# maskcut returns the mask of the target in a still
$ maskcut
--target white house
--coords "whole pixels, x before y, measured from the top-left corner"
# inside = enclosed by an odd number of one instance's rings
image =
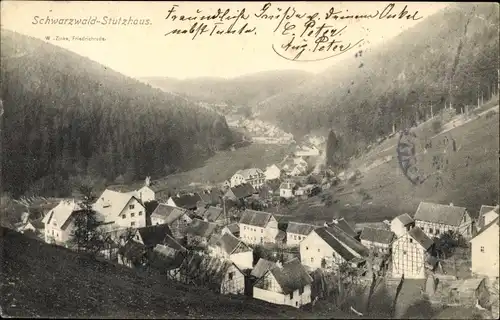
[[[93,205],[93,209],[103,217],[104,221],[109,222],[113,222],[117,225],[123,227],[128,227],[137,228],[146,226],[146,219],[145,208],[141,202],[131,193],[122,193],[107,189],[100,195],[100,196]]]
[[[256,211],[247,209],[243,213],[239,221],[240,233],[240,239],[246,243],[249,244],[274,243],[279,230],[278,227],[278,222],[272,214],[260,211]]]
[[[195,194],[186,194],[169,197],[166,204],[172,206],[185,209],[188,210],[196,210],[197,208],[198,202],[203,201],[202,197],[197,193],[193,193]]]
[[[277,166],[274,164],[272,165],[267,167],[264,173],[265,175],[265,181],[278,179],[281,177],[281,169]]]
[[[165,182],[157,181],[150,181],[150,177],[146,177],[144,186],[137,190],[135,195],[139,199],[144,203],[150,201],[155,200],[159,201],[168,199],[168,194],[169,190],[167,185]]]
[[[64,244],[70,240],[74,225],[74,214],[83,208],[73,200],[62,200],[59,204],[48,212],[44,217],[42,221],[45,227],[45,242],[49,243]]]
[[[251,185],[256,189],[258,189],[264,184],[265,180],[265,176],[264,172],[260,169],[256,168],[247,169],[239,170],[230,178],[231,187],[234,187],[238,185],[247,183]]]
[[[280,197],[287,198],[293,198],[294,196],[294,191],[296,187],[296,183],[295,183],[291,181],[287,181],[280,184]]]
[[[405,213],[396,217],[391,221],[390,226],[390,230],[397,236],[395,237],[399,237],[403,235],[415,226],[415,221],[406,213]]]
[[[238,223],[232,223],[228,225],[227,225],[221,230],[221,234],[223,235],[227,233],[232,235],[236,237],[237,238],[239,238],[239,231],[240,231]]]
[[[303,223],[293,222],[289,222],[286,231],[286,242],[287,246],[299,246],[300,242],[306,238],[316,227],[313,225]]]
[[[349,262],[356,267],[360,263],[367,257],[369,253],[368,249],[355,239],[334,225],[330,227],[322,227],[314,230],[303,240],[299,243],[300,251],[300,255],[302,264],[312,270],[320,268],[335,268],[340,264],[344,262]]]
[[[320,151],[316,146],[312,145],[308,146],[303,146],[296,149],[295,153],[298,156],[316,156],[320,155]]]
[[[471,256],[472,264],[471,271],[475,274],[487,276],[491,278],[497,278],[498,280],[500,270],[499,269],[499,217],[497,217],[492,221],[490,222],[481,229],[475,237],[470,240],[471,246]]]
[[[292,306],[298,308],[304,305],[311,303],[311,285],[313,280],[296,258],[282,264],[278,262],[275,266],[266,272],[264,276],[257,280],[253,288],[253,298],[263,300],[275,304]]]
[[[414,217],[415,225],[421,229],[429,238],[438,237],[442,234],[450,230],[455,231],[463,235],[465,239],[470,239],[472,237],[473,229],[473,221],[466,208],[452,205],[454,204],[444,205],[431,203],[421,202],[418,207]]]
[[[425,279],[425,265],[428,257],[432,255],[432,249],[435,243],[418,227],[416,227],[411,229],[402,236],[393,241],[392,248],[392,276],[399,279],[403,274],[406,279]]]
[[[478,230],[480,230],[498,217],[499,217],[499,206],[492,206],[482,205],[478,216],[478,220],[476,225]]]
[[[251,269],[253,265],[253,250],[240,240],[234,236],[226,232],[223,236],[212,236],[209,242],[208,247],[209,254],[225,259],[232,261],[238,268],[242,270],[247,269]]]
[[[382,229],[378,229],[369,227],[365,227],[362,231],[360,237],[361,244],[373,251],[373,252],[385,254],[385,253],[389,253],[391,248],[392,242],[394,238],[394,232]]]

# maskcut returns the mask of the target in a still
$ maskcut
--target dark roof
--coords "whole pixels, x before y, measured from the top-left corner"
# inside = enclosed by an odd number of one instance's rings
[[[33,226],[35,229],[41,230],[39,229],[44,229],[45,227],[44,222],[43,224],[42,219],[38,219],[36,220],[31,220],[29,221]]]
[[[319,237],[323,239],[330,247],[347,261],[351,261],[353,259],[357,257],[353,254],[329,232],[328,232],[326,227],[322,227],[315,230]]]
[[[419,205],[414,217],[414,220],[417,220],[442,224],[455,226],[459,226],[461,224],[463,217],[466,212],[466,208],[457,206],[437,204],[431,203],[421,202]]]
[[[499,217],[496,217],[495,219],[483,227],[471,240],[475,239],[477,237],[481,234],[491,226],[495,224],[499,225]]]
[[[118,250],[118,253],[123,256],[129,260],[133,261],[137,261],[141,259],[146,253],[146,248],[144,245],[133,240],[129,240],[125,245]]]
[[[160,204],[158,201],[154,200],[150,201],[148,201],[144,203],[145,211],[146,211],[146,215],[151,216],[151,215],[156,209],[159,205]]]
[[[432,246],[434,242],[418,227],[414,227],[407,233],[427,250]]]
[[[207,203],[219,203],[220,201],[220,197],[223,195],[219,189],[215,188],[214,188],[207,192],[200,192],[199,195],[202,200],[203,201]]]
[[[369,227],[365,227],[362,231],[360,238],[362,240],[384,244],[390,244],[392,241],[394,237],[394,233],[393,232],[382,229],[371,228]]]
[[[233,223],[226,226],[226,229],[227,227],[229,231],[234,235],[235,233],[239,233],[239,224],[237,223]]]
[[[217,226],[217,224],[211,222],[207,222],[199,219],[193,219],[186,230],[186,233],[191,235],[196,236],[207,238],[211,236],[216,230]]]
[[[172,232],[167,224],[160,224],[162,225],[157,225],[138,228],[137,231],[140,235],[143,242],[146,247],[153,247],[159,244],[163,244],[167,236],[172,236]]]
[[[165,220],[165,223],[170,224],[186,214],[186,210],[185,209],[172,206],[161,203],[160,203],[153,212],[151,216],[152,217],[156,217],[161,218]]]
[[[167,234],[166,238],[165,238],[162,246],[164,246],[172,249],[173,250],[184,252],[188,250],[183,246],[176,240],[171,236]],[[157,246],[159,246],[158,244]]]
[[[405,213],[395,217],[405,226],[407,226],[413,223],[414,223],[413,217],[412,219],[407,213]]]
[[[286,239],[286,232],[282,231],[283,230],[278,230],[278,232],[275,238],[276,241],[279,241],[284,242]]]
[[[157,245],[154,250],[149,253],[148,258],[149,266],[161,272],[170,270],[178,268],[182,263],[186,255],[186,251],[182,251],[176,250],[168,246],[161,245]]]
[[[303,266],[297,258],[296,258],[283,264],[281,267],[277,265],[273,268],[270,271],[277,281],[282,289],[284,294],[288,294],[296,290],[303,288],[307,285],[311,284],[313,280],[309,274],[308,274]]]
[[[211,206],[202,213],[203,218],[207,219],[209,222],[213,222],[224,219],[223,213],[223,209],[221,208]]]
[[[250,274],[250,275],[254,277],[259,278],[263,277],[267,272],[268,271],[275,266],[277,266],[275,262],[260,258],[257,263],[252,270]]]
[[[265,182],[265,186],[266,186],[272,190],[273,192],[279,189],[281,183],[280,179],[272,179],[274,180],[269,180]]]
[[[186,209],[195,209],[197,206],[198,201],[202,200],[199,194],[195,193],[196,194],[187,194],[174,197],[172,197],[172,199],[176,205],[177,206]]]
[[[230,189],[230,190],[237,199],[240,199],[248,197],[256,193],[256,191],[251,184],[242,184],[231,188]]]
[[[328,232],[334,236],[335,238],[346,246],[358,253],[360,256],[364,257],[368,256],[369,252],[369,250],[357,240],[350,236],[341,229],[334,225],[326,228]]]
[[[356,237],[357,236],[357,232],[355,230],[344,218],[339,218],[341,219],[337,219],[336,222],[328,223],[328,226],[331,227],[332,225],[336,226],[346,233],[350,236],[352,237]]]
[[[228,260],[220,259],[220,258],[198,253],[195,251],[189,251],[186,257],[179,267],[179,273],[181,277],[196,285],[206,287],[220,293],[221,285],[229,268],[234,264]]]
[[[308,235],[317,227],[314,226],[309,224],[294,222],[288,222],[288,225],[286,231],[288,233],[299,234],[307,236]]]
[[[246,209],[243,213],[240,219],[239,223],[242,224],[250,225],[265,228],[272,215],[271,213]]]
[[[215,237],[215,236],[210,239],[210,245],[215,246],[221,247],[227,254],[232,254],[233,252],[240,244],[245,246],[250,250],[246,245],[233,235],[227,233],[219,237]]]

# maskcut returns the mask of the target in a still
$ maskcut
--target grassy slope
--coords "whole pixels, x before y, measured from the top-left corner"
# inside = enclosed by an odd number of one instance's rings
[[[498,124],[499,118],[498,114],[487,119],[484,115],[478,119],[433,138],[433,151],[444,150],[438,144],[444,136],[453,137],[457,143],[457,152],[447,149],[448,166],[441,172],[443,183],[436,186],[436,178],[432,177],[421,185],[415,186],[410,183],[399,169],[395,147],[397,137],[392,138],[375,147],[361,159],[355,159],[353,163],[359,165],[392,155],[392,160],[364,173],[363,177],[354,183],[347,183],[342,190],[336,188],[331,191],[334,199],[339,200],[329,208],[313,205],[321,202],[315,197],[288,210],[281,210],[281,212],[295,215],[297,220],[310,221],[320,221],[329,220],[335,216],[345,216],[357,222],[381,221],[385,219],[389,219],[404,212],[414,213],[420,201],[428,201],[442,203],[448,203],[452,202],[456,205],[468,207],[472,214],[476,214],[482,204],[489,204],[493,201],[498,201],[499,180],[498,157],[499,133]],[[424,171],[430,172],[432,168],[430,164],[431,158],[430,153],[418,159]],[[362,188],[373,198],[363,202],[359,192]],[[433,135],[428,132],[419,132],[418,137]],[[469,166],[465,167],[467,155],[470,157]]]
[[[4,315],[22,317],[85,317],[148,318],[156,317],[171,318],[303,318],[308,316],[307,312],[287,307],[278,306],[241,296],[219,296],[204,289],[191,287],[152,276],[141,275],[128,268],[104,262],[91,261],[63,248],[49,245],[1,227],[2,246],[1,285],[0,302]]]

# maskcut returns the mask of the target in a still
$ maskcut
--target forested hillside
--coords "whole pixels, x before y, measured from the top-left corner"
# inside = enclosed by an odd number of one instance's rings
[[[224,117],[197,107],[185,99],[173,96],[111,70],[102,65],[71,52],[36,39],[2,29],[1,38],[1,98],[5,112],[2,121],[2,188],[16,195],[28,192],[62,197],[71,191],[69,181],[76,176],[91,176],[111,181],[120,176],[126,180],[141,179],[146,175],[159,176],[169,173],[230,144],[231,134]]]
[[[148,83],[163,90],[194,98],[201,101],[213,103],[226,103],[232,106],[246,106],[253,107],[259,102],[267,98],[284,92],[301,84],[312,76],[307,72],[292,70],[279,70],[277,71],[270,71],[251,74],[229,79],[221,78],[200,78],[181,80],[163,77],[154,77],[144,78],[143,80]]]
[[[427,18],[420,23],[380,46],[354,54],[344,62],[336,65],[299,87],[292,93],[277,95],[263,102],[261,117],[279,124],[285,131],[300,135],[319,128],[334,128],[338,134],[350,140],[349,145],[360,145],[369,143],[378,137],[391,132],[394,124],[396,130],[412,125],[430,115],[432,105],[434,114],[450,103],[459,111],[463,106],[477,104],[478,93],[486,102],[497,89],[498,71],[498,39],[499,17],[498,4],[481,4],[463,3],[455,4]]]

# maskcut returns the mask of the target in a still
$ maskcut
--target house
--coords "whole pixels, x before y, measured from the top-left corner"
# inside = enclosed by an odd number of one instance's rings
[[[71,238],[74,225],[74,216],[83,209],[81,205],[72,200],[61,200],[58,205],[48,212],[42,220],[45,229],[44,234],[45,242],[49,243],[66,244]]]
[[[220,190],[216,188],[213,188],[209,190],[205,190],[199,193],[199,195],[201,199],[200,203],[203,205],[199,205],[196,207],[201,208],[199,207],[215,206],[219,205],[221,203],[221,199],[223,195],[223,194]]]
[[[239,221],[240,233],[240,237],[244,242],[249,244],[270,243],[274,243],[276,235],[278,234],[278,222],[272,214],[260,211],[256,211],[247,209],[243,213]]]
[[[265,175],[263,171],[257,168],[252,168],[248,169],[239,170],[230,178],[231,187],[234,187],[238,185],[247,183],[256,189],[258,189],[264,184],[265,180]]]
[[[479,231],[481,229],[499,216],[499,206],[492,206],[482,205],[478,216],[478,220],[476,225]]]
[[[219,225],[225,225],[227,221],[226,217],[225,217],[223,208],[211,206],[207,209],[203,210],[203,212],[201,212],[201,216],[205,221],[209,222],[213,222]]]
[[[276,262],[271,261],[263,258],[260,258],[257,263],[253,268],[250,274],[250,276],[254,278],[254,280],[256,280],[260,279],[271,269],[276,266]]]
[[[271,268],[259,279],[255,283],[253,290],[253,298],[263,300],[275,304],[292,306],[297,308],[307,304],[311,303],[311,285],[313,280],[301,264],[296,258],[282,264],[278,262]]]
[[[225,233],[224,235],[220,236],[215,236],[211,237],[208,246],[208,250],[211,255],[215,256],[232,261],[238,268],[242,270],[247,269],[251,269],[253,265],[253,251],[250,247],[234,236],[229,233]]]
[[[189,251],[179,267],[168,271],[168,274],[170,278],[186,284],[207,288],[219,294],[243,294],[245,289],[245,277],[243,273],[235,264],[228,260],[221,259],[217,257],[199,253],[195,251]]]
[[[292,169],[287,172],[289,176],[295,177],[303,175],[306,173],[307,173],[308,167],[305,165],[301,164],[297,164],[293,166]]]
[[[403,274],[405,278],[412,279],[425,279],[425,265],[429,256],[432,256],[434,243],[419,227],[416,227],[411,229],[403,235],[394,240],[392,246],[392,276],[399,279]]]
[[[239,232],[239,224],[237,223],[232,223],[228,225],[227,225],[222,229],[221,234],[223,235],[227,233],[228,233],[238,238],[239,238],[240,233]]]
[[[240,184],[240,185],[232,187],[228,190],[224,196],[227,199],[235,201],[242,200],[251,196],[256,193],[256,189],[249,184]]]
[[[202,248],[207,246],[209,239],[213,234],[217,232],[218,226],[217,224],[211,222],[207,222],[199,219],[193,219],[189,225],[186,230],[186,235],[187,245],[193,247],[198,247]]]
[[[133,240],[130,240],[122,247],[118,250],[118,263],[127,266],[131,268],[141,268],[146,264],[147,260],[147,251],[146,247],[142,244]]]
[[[296,183],[289,181],[285,182],[283,182],[280,186],[280,197],[285,198],[290,198],[294,197],[294,191],[296,188]]]
[[[319,186],[318,186],[314,184],[308,184],[304,186],[297,188],[296,192],[295,190],[295,195],[298,196],[307,198],[316,194],[319,193],[320,189]]]
[[[281,170],[277,165],[273,164],[272,165],[267,167],[264,173],[266,181],[278,179],[281,177]]]
[[[384,254],[390,252],[392,242],[395,236],[393,232],[382,229],[378,229],[369,227],[365,227],[362,231],[360,237],[361,244],[368,248],[374,252]]]
[[[474,307],[478,305],[484,308],[488,306],[490,299],[490,294],[488,289],[486,285],[486,278],[474,278],[470,279],[457,280],[455,281],[449,287],[450,291],[449,293],[450,303]]]
[[[452,205],[454,204],[446,205],[422,202],[419,205],[414,217],[415,223],[416,226],[421,228],[426,235],[431,238],[438,237],[443,233],[452,230],[461,234],[467,239],[472,238],[473,226],[473,221],[466,208]]]
[[[346,234],[355,239],[358,239],[361,232],[361,231],[358,233],[353,226],[349,223],[343,218],[339,218],[341,219],[333,219],[331,223],[325,223],[325,227],[330,227],[335,226],[339,228],[346,233]]]
[[[320,268],[337,268],[342,262],[349,262],[352,266],[358,267],[368,255],[368,249],[355,239],[333,224],[331,227],[321,227],[314,230],[303,240],[299,243],[301,261],[303,265],[313,270]]]
[[[113,221],[119,226],[137,228],[146,226],[146,219],[145,208],[141,202],[133,194],[117,192],[112,190],[106,189],[100,196],[93,205],[93,209],[103,217],[104,221],[108,222]]]
[[[193,211],[196,210],[198,202],[203,200],[202,199],[198,193],[193,193],[195,194],[186,194],[174,196],[170,197],[167,202],[168,205]]]
[[[415,226],[415,221],[406,213],[404,213],[394,218],[390,223],[390,230],[394,233],[396,237],[400,237],[401,236],[407,232],[412,228]]]
[[[286,229],[286,242],[288,246],[299,246],[300,242],[306,238],[316,227],[316,226],[308,224],[295,222],[289,222]]]
[[[183,261],[187,255],[187,249],[183,247],[179,244],[177,246],[167,245],[163,245],[159,244],[148,254],[148,265],[151,269],[155,270],[161,274],[166,275],[171,271],[179,268]]]
[[[229,180],[225,180],[221,185],[221,187],[224,191],[231,187],[231,184]]]
[[[15,224],[14,227],[17,232],[24,233],[30,233],[34,235],[38,235],[40,234],[44,235],[44,231],[45,225],[42,221],[44,219],[31,219],[29,213],[25,212],[21,217],[21,221]]]
[[[295,155],[298,156],[316,156],[320,155],[320,151],[316,146],[312,145],[307,145],[300,147],[295,151]]]
[[[133,237],[133,241],[137,242],[143,245],[147,250],[151,250],[158,244],[164,244],[168,241],[173,241],[166,239],[173,237],[172,232],[167,224],[162,224],[160,225],[154,225],[140,228],[136,229],[135,235]]]
[[[166,182],[160,181],[150,181],[150,177],[146,177],[145,181],[144,186],[136,191],[136,195],[143,203],[148,202],[154,200],[160,201],[161,200],[166,201],[169,197],[169,189]]]
[[[187,210],[180,208],[164,204],[159,204],[156,208],[151,215],[151,219],[152,225],[156,225],[167,224],[170,228],[172,232],[174,237],[177,239],[183,238],[188,225],[193,221],[187,214]]]
[[[471,269],[472,273],[486,276],[494,278],[499,276],[500,271],[499,266],[499,217],[496,217],[495,219],[485,226],[477,233],[475,237],[470,240],[471,248],[471,263],[472,261]]]

